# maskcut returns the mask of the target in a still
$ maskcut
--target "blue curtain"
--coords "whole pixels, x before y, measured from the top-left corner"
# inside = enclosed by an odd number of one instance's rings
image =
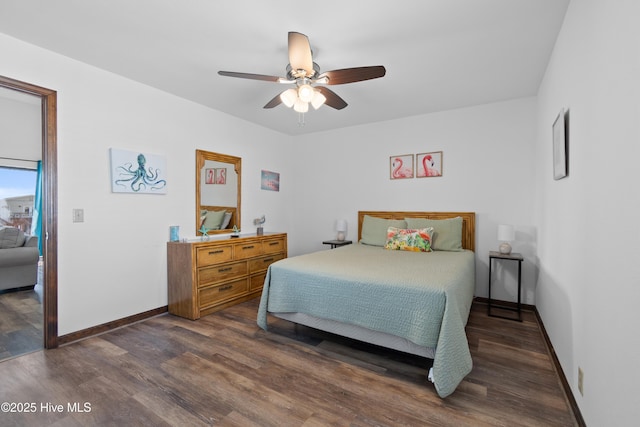
[[[43,240],[41,235],[42,233],[42,214],[41,216],[42,208],[42,161],[38,161],[37,170],[36,189],[35,193],[34,208],[32,218],[31,231],[31,235],[38,236],[38,245],[41,257],[43,253]]]

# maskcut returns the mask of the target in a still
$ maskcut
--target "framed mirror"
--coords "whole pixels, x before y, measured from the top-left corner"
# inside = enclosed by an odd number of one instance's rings
[[[196,150],[196,235],[202,235],[202,227],[206,228],[209,234],[229,233],[235,225],[240,229],[241,195],[241,158],[234,156],[200,150]]]

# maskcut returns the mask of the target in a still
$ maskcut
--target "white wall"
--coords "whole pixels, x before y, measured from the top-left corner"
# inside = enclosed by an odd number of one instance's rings
[[[36,169],[38,160],[42,159],[41,99],[37,97],[8,89],[0,88],[0,145],[0,166],[13,167],[29,169]],[[21,161],[15,159],[29,160]]]
[[[538,245],[541,269],[536,294],[536,305],[588,426],[636,425],[640,416],[640,394],[637,389],[640,376],[636,366],[640,349],[637,308],[640,297],[640,266],[637,246],[640,230],[637,214],[640,203],[640,194],[637,190],[640,129],[640,28],[637,23],[640,12],[640,1],[573,0],[570,5],[539,93],[538,134],[535,158],[539,171],[536,181],[536,221],[539,231]],[[551,124],[561,108],[568,108],[570,118],[569,177],[559,181],[552,180]],[[584,397],[580,395],[577,386],[578,366],[584,370]]]
[[[503,223],[516,225],[518,241],[514,245],[514,251],[523,253],[526,258],[523,268],[524,301],[532,304],[537,271],[535,259],[536,246],[533,225],[534,152],[536,99],[528,98],[513,101],[449,111],[299,137],[294,144],[296,162],[294,191],[296,202],[294,228],[299,238],[290,242],[291,253],[304,253],[327,248],[321,242],[335,237],[335,220],[343,218],[349,222],[348,239],[357,239],[357,211],[365,210],[476,211],[476,295],[486,297],[488,281],[488,251],[497,249],[497,225]],[[390,181],[389,158],[396,155],[421,153],[443,150],[443,176],[436,178],[419,178]],[[505,266],[507,277],[492,288],[492,297],[513,301],[516,297],[516,262]]]
[[[242,229],[253,230],[252,219],[263,213],[267,215],[267,230],[288,231],[289,212],[285,207],[291,203],[291,192],[285,185],[279,193],[260,191],[260,169],[279,170],[287,177],[292,167],[278,155],[288,150],[290,138],[181,99],[157,90],[0,34],[0,74],[58,91],[58,286],[59,334],[65,334],[162,306],[167,305],[166,247],[169,225],[180,225],[182,235],[195,235],[195,148],[243,157]],[[116,194],[110,191],[109,151],[111,147],[165,155],[167,160],[168,193],[164,195]],[[72,223],[73,208],[84,208],[85,223]]]

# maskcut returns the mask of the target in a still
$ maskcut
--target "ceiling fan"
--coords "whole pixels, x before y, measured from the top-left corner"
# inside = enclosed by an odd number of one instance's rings
[[[288,32],[288,49],[289,63],[286,68],[286,77],[279,77],[266,75],[224,71],[219,71],[218,75],[288,84],[295,84],[295,88],[288,89],[277,95],[263,107],[267,109],[273,108],[282,103],[300,113],[307,112],[310,104],[316,109],[325,104],[339,111],[348,105],[341,97],[327,87],[313,85],[335,85],[351,83],[383,77],[386,71],[384,66],[371,66],[341,69],[320,73],[320,67],[313,60],[310,44],[307,36],[297,32]]]

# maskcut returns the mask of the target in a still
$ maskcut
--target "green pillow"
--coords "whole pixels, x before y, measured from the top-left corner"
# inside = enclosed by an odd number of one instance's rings
[[[420,218],[405,218],[408,228],[412,228],[416,229],[429,227],[433,227],[434,230],[432,244],[432,249],[436,251],[462,251],[462,225],[463,221],[462,217],[453,218],[440,220]]]
[[[207,212],[202,226],[208,230],[216,230],[220,229],[222,223],[225,215],[226,211],[222,210],[223,211],[209,211]]]
[[[407,228],[407,224],[405,220],[393,220],[374,217],[365,214],[363,221],[361,233],[361,238],[360,242],[364,244],[383,247],[385,245],[387,238],[387,231],[389,227],[394,227],[402,229]]]

